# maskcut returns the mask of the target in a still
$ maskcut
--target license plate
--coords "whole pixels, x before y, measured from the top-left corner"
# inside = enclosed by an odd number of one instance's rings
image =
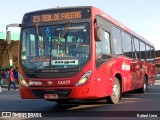
[[[44,97],[46,99],[58,99],[59,98],[57,94],[45,94]]]

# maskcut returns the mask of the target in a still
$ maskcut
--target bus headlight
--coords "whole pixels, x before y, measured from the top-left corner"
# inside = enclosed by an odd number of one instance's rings
[[[78,86],[85,84],[90,76],[92,72],[92,70],[89,70],[89,71],[85,73],[75,85]]]
[[[22,73],[21,75],[18,71],[18,78],[21,84],[22,85],[26,87],[28,87],[28,85],[24,79],[22,75]]]

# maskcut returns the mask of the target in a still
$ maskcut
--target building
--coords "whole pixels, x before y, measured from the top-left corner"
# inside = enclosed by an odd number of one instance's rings
[[[0,32],[0,69],[10,68],[8,67],[13,66],[18,66],[18,51],[19,35],[21,34],[17,33],[12,33],[11,38],[11,44],[9,45],[7,44],[6,39],[6,33]]]

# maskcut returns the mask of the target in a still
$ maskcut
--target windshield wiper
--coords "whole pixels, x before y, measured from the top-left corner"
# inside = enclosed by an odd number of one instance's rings
[[[40,35],[38,23],[35,24],[36,33],[38,38],[39,44],[38,45],[40,49],[41,54],[43,54],[42,50],[44,49],[43,42],[43,37],[40,38],[42,39],[39,38],[41,34]]]
[[[60,31],[59,36],[57,44],[57,47],[58,51],[57,49],[59,55],[59,51],[61,44],[62,46],[61,40],[66,34],[72,22],[73,21],[69,21],[68,23],[67,21],[67,24],[62,33],[62,35]]]
[[[39,32],[38,23],[35,24],[36,33],[38,37],[38,41],[39,39]]]

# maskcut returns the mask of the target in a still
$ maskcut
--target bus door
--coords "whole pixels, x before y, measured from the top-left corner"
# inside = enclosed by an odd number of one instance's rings
[[[122,63],[123,77],[123,90],[126,91],[132,90],[135,86],[135,80],[133,79],[135,76],[135,71],[134,73],[135,70],[134,69],[136,62],[135,62],[130,58],[125,57],[124,60],[123,65]]]
[[[155,66],[156,68],[155,63],[155,61],[154,56],[155,58],[154,53],[154,48],[147,45],[146,46],[146,51],[147,57],[146,58],[147,64],[146,62],[147,66],[147,71],[146,69],[148,76],[148,82],[149,84],[153,84],[155,82],[156,72]]]
[[[137,61],[134,67],[134,69],[135,75],[133,79],[134,79],[135,83],[135,87],[133,88],[139,88],[143,82],[142,73],[142,62],[141,61]]]
[[[107,90],[113,90],[108,88],[110,87],[106,87],[106,83],[109,86],[111,86],[108,82],[110,82],[112,83],[111,80],[108,79],[108,74],[110,70],[107,66],[111,66],[112,65],[107,62],[112,58],[111,49],[111,27],[109,22],[102,18],[98,16],[96,16],[96,25],[97,33],[95,34],[98,34],[98,28],[101,32],[101,40],[97,37],[96,36],[96,41],[95,45],[96,49],[95,48],[96,52],[96,66],[97,72],[95,72],[95,76],[99,77],[96,79],[100,78],[106,82],[100,82],[99,81],[97,85],[100,84],[101,86],[101,88],[106,89],[104,90],[108,92],[109,93],[110,93],[112,92]],[[104,64],[107,63],[109,64]],[[109,81],[107,82],[105,81]]]
[[[139,40],[136,38],[134,38],[133,43],[133,70],[132,75],[133,73],[132,77],[134,85],[133,84],[134,88],[134,89],[139,88],[143,82],[142,73],[142,66],[143,62],[141,60],[140,44]]]
[[[124,31],[122,31],[122,41],[123,53],[124,59],[122,64],[123,76],[123,89],[124,91],[128,91],[134,88],[135,81],[133,80],[134,76],[134,66],[135,62],[132,58],[133,54],[132,56],[133,53],[132,50],[133,52],[132,47],[132,39],[131,35]]]
[[[151,83],[152,85],[155,81],[156,77],[156,66],[153,62],[151,65]]]

